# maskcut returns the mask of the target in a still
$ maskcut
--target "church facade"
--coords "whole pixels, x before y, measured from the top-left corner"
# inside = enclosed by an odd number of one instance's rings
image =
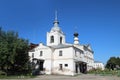
[[[60,27],[59,28],[59,23],[57,19],[58,18],[55,18],[53,26],[50,31],[51,32],[47,32],[47,38],[46,43],[48,44],[44,45],[45,44],[41,43],[34,48],[29,51],[30,60],[33,64],[34,62],[34,68],[39,70],[42,74],[42,72],[46,74],[54,74],[71,75],[75,75],[81,73],[86,73],[88,70],[93,69],[94,65],[94,55],[93,50],[92,50],[90,45],[81,45],[79,42],[78,35],[79,35],[76,31],[73,36],[74,36],[74,40],[73,44],[67,43],[66,42],[65,36]]]

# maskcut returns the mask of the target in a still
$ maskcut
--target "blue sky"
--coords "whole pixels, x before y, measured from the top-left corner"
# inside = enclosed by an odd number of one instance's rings
[[[80,44],[91,44],[92,48],[94,51],[94,56],[95,60],[104,62],[104,63],[112,56],[120,56],[120,0],[0,0],[0,26],[2,26],[3,30],[13,30],[19,33],[20,38],[21,37],[29,40],[29,42],[36,43],[42,42],[46,45],[46,32],[49,32],[52,27],[53,27],[54,15],[56,9],[58,12],[58,19],[60,23],[59,25],[66,36],[66,41],[70,43],[73,43],[73,34],[75,30],[75,27],[77,27],[77,31],[79,35]]]

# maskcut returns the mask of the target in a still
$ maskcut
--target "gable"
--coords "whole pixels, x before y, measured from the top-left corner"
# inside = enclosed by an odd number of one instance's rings
[[[40,43],[35,49],[36,51],[42,49],[51,49],[47,46],[46,46],[42,43]]]
[[[87,47],[89,50],[93,50],[92,49],[90,45],[89,43],[87,46]]]

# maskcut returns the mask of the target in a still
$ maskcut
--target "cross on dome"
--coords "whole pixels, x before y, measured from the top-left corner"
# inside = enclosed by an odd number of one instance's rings
[[[57,11],[55,11],[55,20],[57,20]]]
[[[55,19],[53,24],[57,23],[58,25],[59,23],[57,19],[57,11],[55,11]]]
[[[54,24],[51,30],[51,32],[55,32],[56,31],[62,33],[63,33],[60,28],[58,24],[59,24],[58,20],[56,19],[58,18],[57,15],[57,11],[55,11],[55,19],[53,24]]]

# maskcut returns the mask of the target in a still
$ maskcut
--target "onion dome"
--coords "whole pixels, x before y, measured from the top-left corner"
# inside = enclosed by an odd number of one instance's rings
[[[76,32],[74,33],[74,37],[78,37],[79,34]]]

